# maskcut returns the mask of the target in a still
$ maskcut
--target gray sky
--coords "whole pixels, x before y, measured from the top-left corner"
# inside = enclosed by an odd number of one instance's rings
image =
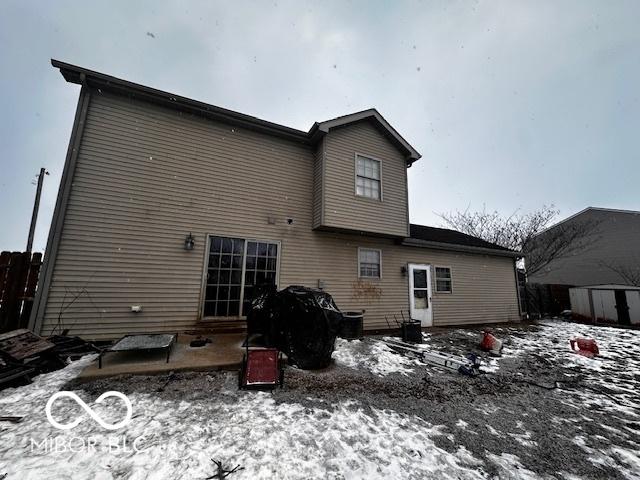
[[[0,6],[1,138],[4,149],[0,161],[0,250],[24,250],[35,192],[31,181],[42,165],[52,173],[46,178],[34,250],[44,250],[80,87],[66,83],[49,62],[50,57],[307,131],[313,122],[375,106],[424,157],[409,170],[411,221],[417,223],[440,224],[435,212],[484,207],[510,213],[519,207],[525,211],[553,202],[565,216],[589,206],[640,210],[640,134],[640,28],[640,1],[596,1],[334,2],[140,2],[36,2],[3,0]]]

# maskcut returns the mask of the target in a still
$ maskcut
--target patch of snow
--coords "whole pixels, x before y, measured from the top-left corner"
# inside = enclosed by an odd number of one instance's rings
[[[425,478],[478,479],[487,478],[482,462],[462,447],[452,454],[434,444],[433,437],[443,435],[444,426],[434,426],[419,418],[373,408],[364,410],[355,402],[338,402],[331,411],[289,403],[276,403],[268,392],[237,392],[235,375],[228,374],[224,388],[212,393],[206,401],[166,400],[154,394],[129,393],[134,415],[130,424],[118,431],[106,431],[86,415],[81,423],[70,431],[57,430],[49,424],[44,413],[44,407],[50,395],[61,388],[64,382],[74,377],[91,359],[86,358],[54,373],[37,377],[32,385],[2,392],[3,413],[29,415],[19,424],[2,424],[2,442],[0,446],[0,472],[8,474],[7,480],[25,480],[45,478],[148,479],[182,479],[205,478],[215,473],[211,458],[220,460],[229,468],[239,464],[245,469],[234,473],[234,479],[389,478]],[[39,443],[54,436],[67,440],[73,438],[97,438],[97,451],[62,452],[34,450],[30,439]],[[120,435],[130,442],[142,436],[140,451],[104,450],[112,437]],[[79,406],[71,402],[56,407],[54,417],[68,419],[83,413]],[[104,405],[105,413],[116,414],[121,405]],[[80,390],[79,395],[94,409],[99,407]]]
[[[504,480],[537,480],[541,477],[532,471],[527,469],[520,463],[520,459],[516,456],[511,454],[503,453],[501,455],[487,454],[487,458],[499,467],[500,471],[499,479]]]
[[[386,345],[377,341],[363,340],[355,340],[349,341],[338,338],[336,340],[335,349],[333,353],[333,358],[336,364],[356,369],[365,369],[379,376],[385,376],[392,373],[408,374],[413,372],[413,366],[419,364],[418,360],[407,357],[394,351]]]
[[[456,427],[465,430],[468,426],[469,424],[461,419],[460,418],[456,424]]]
[[[519,434],[509,433],[508,435],[512,438],[517,442],[523,446],[532,448],[537,446],[537,442],[532,440],[532,433],[526,430],[523,434]]]

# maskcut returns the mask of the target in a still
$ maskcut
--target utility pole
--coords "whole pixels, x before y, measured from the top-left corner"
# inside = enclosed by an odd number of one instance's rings
[[[27,252],[31,253],[37,219],[41,195],[42,188],[43,184],[44,175],[49,175],[45,168],[41,168],[38,177],[37,188],[33,211],[26,250]]]

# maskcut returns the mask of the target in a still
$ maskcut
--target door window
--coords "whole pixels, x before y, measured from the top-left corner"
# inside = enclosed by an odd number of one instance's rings
[[[416,309],[426,309],[429,307],[428,294],[427,271],[424,269],[413,269],[413,287],[414,305]]]

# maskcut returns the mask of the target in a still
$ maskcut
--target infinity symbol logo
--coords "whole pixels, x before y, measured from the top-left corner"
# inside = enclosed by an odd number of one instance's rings
[[[51,396],[46,405],[46,415],[49,422],[56,428],[64,430],[72,429],[82,422],[82,417],[79,417],[70,423],[66,424],[61,424],[54,419],[51,414],[51,409],[54,403],[58,398],[65,397],[71,398],[87,412],[91,418],[104,428],[110,430],[116,430],[128,424],[132,416],[132,405],[127,396],[120,392],[116,391],[109,391],[104,393],[97,398],[96,403],[102,403],[103,400],[110,397],[116,397],[121,399],[125,404],[127,411],[125,419],[115,424],[111,424],[107,423],[98,415],[80,398],[75,393],[68,391],[60,391]]]

